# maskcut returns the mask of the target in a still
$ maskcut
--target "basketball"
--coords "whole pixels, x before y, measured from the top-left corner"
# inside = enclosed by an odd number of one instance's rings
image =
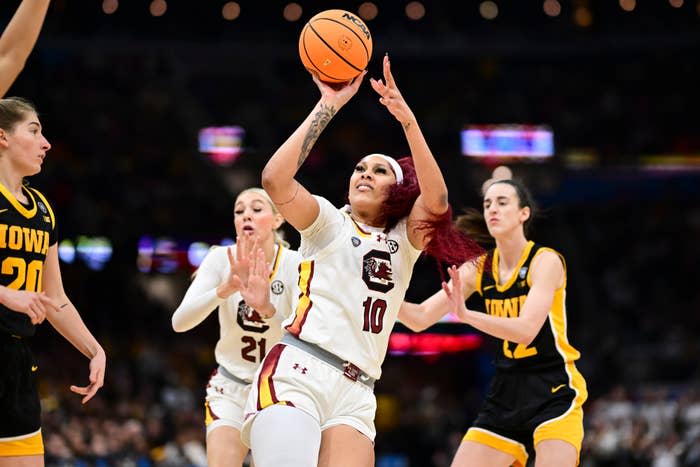
[[[303,64],[308,70],[317,72],[321,81],[329,83],[340,83],[349,81],[356,77],[366,68],[372,53],[372,39],[369,29],[357,15],[347,11],[334,9],[321,12],[311,18],[305,25],[300,35],[299,42],[299,53]]]

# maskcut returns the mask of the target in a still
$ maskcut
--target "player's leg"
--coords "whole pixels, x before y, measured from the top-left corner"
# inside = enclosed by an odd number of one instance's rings
[[[540,441],[535,447],[535,467],[575,467],[578,463],[578,451],[573,445],[566,441],[553,439]]]
[[[0,467],[44,467],[44,455],[30,455],[28,456],[12,456],[0,457]],[[0,450],[2,450],[1,446]]]
[[[242,443],[239,430],[229,426],[219,426],[207,434],[206,440],[207,458],[209,467],[241,467],[244,459],[248,452],[248,448]]]
[[[320,425],[316,419],[302,410],[293,407],[280,405],[273,405],[264,409],[257,414],[252,422],[250,430],[251,451],[253,460],[256,467],[317,467],[321,437]]]
[[[206,442],[208,465],[212,467],[241,467],[248,450],[241,440],[240,430],[244,419],[244,406],[250,390],[250,385],[239,381],[235,381],[226,376],[219,370],[214,373],[207,384],[205,410]]]
[[[319,457],[318,467],[370,467],[374,466],[374,446],[371,440],[365,435],[353,427],[346,425],[338,425],[325,429],[322,433],[321,445]]]
[[[573,409],[567,410],[564,415],[560,415],[557,410],[552,412],[555,417],[541,424],[534,431],[533,440],[536,456],[536,467],[573,467],[579,464],[579,457],[584,435],[582,403],[583,398],[577,398],[575,402],[577,404]]]
[[[516,457],[513,455],[482,443],[470,440],[463,440],[458,449],[452,461],[451,467],[508,467],[514,464],[519,465],[516,461]]]

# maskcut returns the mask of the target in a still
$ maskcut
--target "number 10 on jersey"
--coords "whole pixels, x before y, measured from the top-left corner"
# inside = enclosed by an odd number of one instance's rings
[[[363,331],[378,334],[383,330],[383,321],[387,306],[385,299],[368,297],[363,303],[364,308]]]

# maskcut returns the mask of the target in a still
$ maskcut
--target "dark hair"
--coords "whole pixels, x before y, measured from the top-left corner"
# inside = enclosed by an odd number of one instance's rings
[[[38,113],[33,103],[21,97],[10,97],[6,98],[0,99],[0,127],[6,131],[11,132],[17,124],[26,118],[26,114],[31,112]]]
[[[482,211],[472,208],[467,208],[462,215],[458,216],[455,222],[456,227],[462,232],[472,238],[482,246],[490,246],[494,244],[493,239],[489,233]],[[536,213],[536,206],[533,198],[530,192],[521,181],[514,179],[497,180],[490,184],[489,188],[495,184],[499,183],[511,185],[515,189],[520,208],[530,207],[530,215],[523,225],[525,236],[528,237],[531,229],[531,222]]]
[[[451,206],[447,212],[438,218],[430,221],[421,221],[417,227],[422,230],[429,231],[430,239],[424,249],[424,253],[435,258],[440,263],[448,265],[459,265],[480,255],[484,250],[467,235],[459,231],[452,222],[452,211]],[[401,219],[407,217],[420,193],[420,189],[414,165],[411,157],[405,157],[397,160],[403,172],[403,183],[393,185],[389,188],[388,195],[383,204],[383,212],[386,217],[386,231],[396,226]]]

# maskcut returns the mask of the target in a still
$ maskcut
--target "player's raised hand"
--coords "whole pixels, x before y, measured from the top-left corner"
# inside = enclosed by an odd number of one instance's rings
[[[461,279],[460,270],[455,265],[448,267],[448,273],[451,279],[450,283],[442,282],[442,288],[451,302],[451,308],[455,315],[463,321],[465,321],[466,314],[469,312],[466,307],[463,292],[462,277]]]
[[[357,92],[367,72],[366,70],[351,81],[347,83],[335,84],[329,84],[320,80],[319,76],[316,72],[312,71],[311,72],[313,80],[321,92],[322,100],[327,104],[332,106],[336,111],[346,104]]]
[[[383,65],[383,69],[384,81],[371,78],[370,83],[372,87],[380,96],[379,102],[386,107],[389,112],[401,123],[406,131],[415,119],[414,114],[402,96],[396,84],[391,71],[390,61],[387,53],[384,58]]]
[[[257,248],[257,243],[258,239],[257,235],[240,235],[237,239],[235,254],[232,247],[227,247],[227,254],[229,265],[229,272],[225,279],[217,288],[217,295],[221,298],[226,298],[241,289],[247,281],[250,268],[251,261]]]
[[[266,260],[264,250],[258,249],[254,260],[250,266],[247,284],[242,288],[240,292],[247,305],[256,310],[264,318],[270,318],[274,313],[274,309],[270,303],[270,294],[269,287],[271,270],[269,265]]]

